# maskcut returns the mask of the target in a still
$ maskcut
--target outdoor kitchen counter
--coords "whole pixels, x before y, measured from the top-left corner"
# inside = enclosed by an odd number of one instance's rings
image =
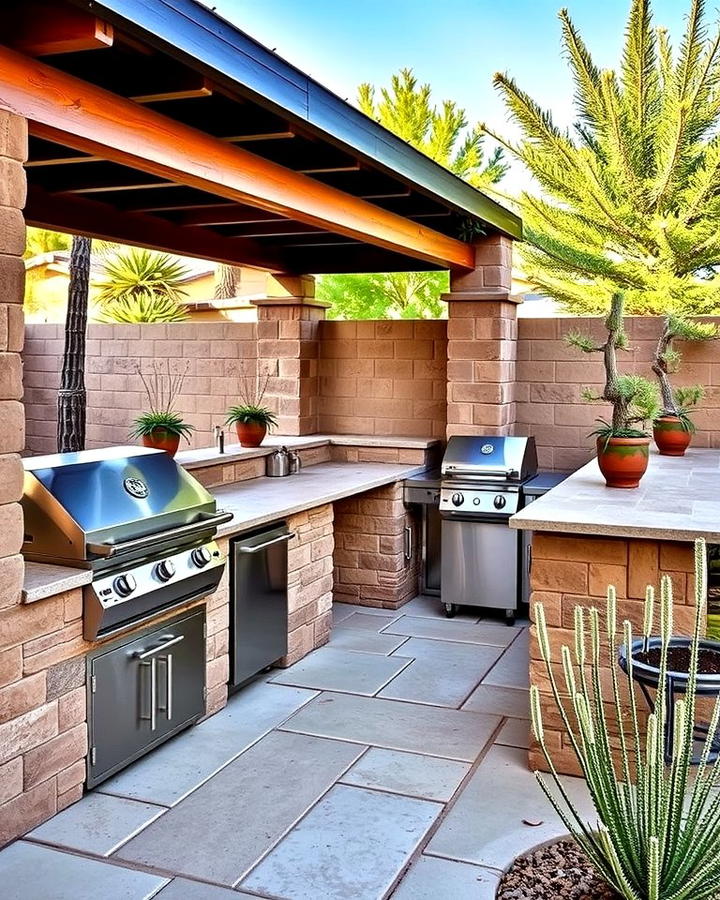
[[[705,537],[709,542],[720,543],[720,451],[713,449],[689,449],[684,458],[666,457],[651,451],[650,464],[639,488],[626,490],[606,487],[596,461],[591,461],[509,520],[511,527],[539,532],[552,532],[676,541],[691,541],[698,537]]]
[[[212,489],[219,509],[232,512],[235,518],[219,529],[218,536],[225,537],[285,518],[291,515],[393,483],[423,471],[425,466],[389,463],[344,463],[327,462],[303,468],[299,473],[284,477],[261,477]]]

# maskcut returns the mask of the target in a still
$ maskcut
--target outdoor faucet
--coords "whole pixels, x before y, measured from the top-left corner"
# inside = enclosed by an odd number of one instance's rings
[[[216,448],[219,454],[224,454],[225,451],[224,446],[224,429],[219,425],[214,426],[215,442]]]

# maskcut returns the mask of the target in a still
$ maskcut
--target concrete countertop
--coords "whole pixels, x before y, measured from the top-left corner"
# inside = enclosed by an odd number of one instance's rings
[[[79,587],[92,581],[92,570],[27,561],[25,565],[24,582],[22,594],[22,602],[28,604]]]
[[[236,443],[226,443],[224,454],[219,454],[215,447],[203,448],[195,450],[184,450],[177,453],[175,458],[184,468],[189,470],[241,460],[262,457],[270,454],[275,447],[284,446],[293,449],[308,449],[325,446],[379,447],[405,449],[425,449],[441,442],[439,438],[423,438],[402,436],[355,435],[314,434],[304,436],[268,435],[261,446],[257,448],[245,448]]]
[[[276,478],[264,477],[219,487],[211,490],[217,501],[218,509],[233,512],[234,519],[219,528],[218,537],[226,537],[282,519],[293,514],[395,482],[423,471],[423,466],[391,463],[338,463],[328,462],[307,467],[294,475]]]
[[[559,485],[510,518],[510,526],[517,529],[683,541],[691,541],[701,536],[714,543],[720,543],[720,451],[712,449],[691,449],[681,458],[661,456],[652,450],[648,470],[637,489],[619,489],[606,487],[596,461],[592,461],[571,475]]]

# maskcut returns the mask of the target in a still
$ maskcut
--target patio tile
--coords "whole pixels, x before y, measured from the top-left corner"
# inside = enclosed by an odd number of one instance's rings
[[[332,611],[333,625],[335,626],[353,614],[356,610],[347,604],[333,603],[331,611]]]
[[[0,851],[0,880],[3,900],[97,900],[101,898],[112,898],[116,900],[145,900],[154,896],[161,887],[167,883],[168,879],[68,853],[20,840]]]
[[[408,639],[402,636],[379,634],[364,629],[352,628],[343,628],[342,624],[333,629],[330,638],[330,647],[337,649],[349,650],[388,655],[401,646]]]
[[[562,823],[543,794],[527,764],[527,756],[524,750],[496,745],[488,753],[426,848],[426,853],[502,870],[508,867],[517,856],[535,846],[566,834]],[[570,797],[592,822],[595,816],[582,779],[562,778]]]
[[[366,615],[377,615],[386,617],[391,616],[395,616],[398,614],[380,607],[367,606],[359,604],[355,604],[338,601],[333,601],[333,610],[337,609],[338,611],[347,610],[349,615],[355,613]]]
[[[456,708],[460,707],[489,670],[502,652],[502,648],[473,644],[454,643],[421,638],[411,638],[390,657],[412,657],[415,661],[398,675],[378,695],[382,697]]]
[[[519,748],[528,749],[530,742],[530,722],[526,719],[509,719],[503,726],[496,740],[497,744],[505,745]]]
[[[192,794],[119,850],[115,857],[232,887],[294,824],[327,790],[360,755],[362,748],[343,742],[323,740],[302,735],[273,732],[244,753]]]
[[[191,880],[183,878],[174,878],[171,883],[156,895],[157,900],[239,900],[245,898],[258,897],[256,895]]]
[[[390,614],[380,611],[371,613],[361,612],[356,612],[342,621],[343,628],[353,628],[362,629],[379,632],[383,627],[390,624],[398,618],[398,614]]]
[[[325,693],[297,713],[282,726],[282,730],[310,734],[392,749],[419,753],[470,762],[475,760],[501,721],[499,717],[451,709],[445,709],[376,698],[370,698],[341,694]]]
[[[404,615],[423,617],[446,621],[444,609],[440,597],[435,597],[428,595],[419,595],[401,607],[398,612]],[[480,614],[470,607],[464,607],[456,615],[452,621],[473,623],[478,622]]]
[[[377,900],[385,895],[415,849],[442,809],[440,804],[337,784],[243,882],[243,887],[294,900],[348,900]]]
[[[529,689],[529,630],[525,628],[483,680],[483,684],[487,684],[524,689]]]
[[[372,696],[398,674],[409,663],[406,659],[382,656],[376,653],[366,653],[328,647],[322,647],[271,679],[271,683]]]
[[[93,791],[31,832],[28,837],[48,843],[100,856],[107,856],[166,811],[165,807],[157,806],[94,792]]]
[[[410,868],[392,896],[393,900],[439,900],[439,898],[458,898],[458,900],[495,900],[496,892],[499,881],[499,874],[488,869],[464,863],[422,855]]]
[[[529,694],[528,690],[492,685],[485,683],[479,685],[464,704],[462,708],[470,710],[518,718],[527,718],[529,714]]]
[[[169,806],[174,805],[265,734],[282,722],[315,696],[315,692],[280,686],[259,681],[249,685],[231,698],[224,709],[212,717],[182,733],[100,786],[100,791]]]
[[[476,644],[484,644],[505,647],[509,645],[518,634],[518,630],[501,624],[473,623],[444,619],[404,615],[384,629],[382,633]]]
[[[342,778],[342,783],[438,801],[448,801],[470,768],[470,764],[423,755],[375,748],[371,748]]]

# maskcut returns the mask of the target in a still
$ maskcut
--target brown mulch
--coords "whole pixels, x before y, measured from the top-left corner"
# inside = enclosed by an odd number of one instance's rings
[[[688,673],[690,665],[690,647],[671,647],[668,651],[668,671]],[[706,648],[700,648],[698,663],[698,671],[702,674],[720,674],[720,653]],[[646,653],[639,653],[636,658],[641,662],[656,667],[660,665],[661,652],[660,648],[652,648]]]
[[[565,840],[547,846],[517,860],[501,880],[496,894],[497,900],[620,900],[620,895],[613,890],[598,876],[584,853],[574,841]]]

